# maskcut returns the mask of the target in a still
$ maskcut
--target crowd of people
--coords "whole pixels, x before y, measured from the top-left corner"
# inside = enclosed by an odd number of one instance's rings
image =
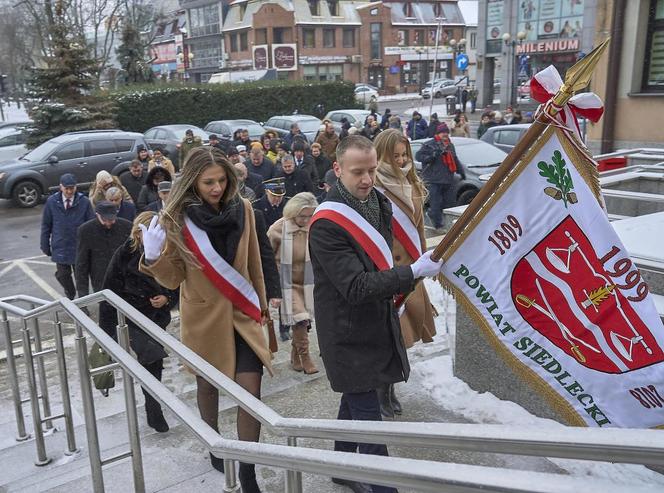
[[[56,277],[69,299],[109,288],[164,329],[171,322],[171,309],[179,309],[181,342],[259,399],[264,369],[273,375],[272,354],[262,327],[272,315],[278,318],[281,341],[291,341],[290,368],[310,375],[320,371],[310,350],[310,332],[315,328],[322,361],[333,391],[342,393],[337,419],[378,420],[404,413],[393,384],[408,379],[409,365],[406,349],[418,341],[431,342],[434,334],[433,310],[421,278],[438,274],[443,262],[432,260],[424,245],[425,203],[430,202],[428,215],[435,224],[446,184],[455,172],[463,174],[444,122],[438,122],[430,140],[422,147],[423,181],[415,170],[410,143],[396,114],[372,115],[361,130],[343,123],[340,135],[328,121],[311,144],[295,124],[285,139],[269,132],[255,142],[239,131],[234,141],[211,135],[207,146],[188,133],[179,149],[178,171],[163,150],[139,149],[127,172],[118,177],[101,170],[86,196],[77,190],[76,176],[67,173],[60,178],[60,192],[48,198],[42,218],[41,250],[56,263]],[[166,351],[131,322],[129,339],[140,363],[156,378],[161,380]],[[197,404],[203,421],[218,431],[219,390],[197,375]],[[260,423],[240,407],[236,416],[239,440],[259,441]],[[170,430],[159,403],[144,390],[147,424],[161,433]],[[387,446],[337,441],[334,450],[387,455]],[[253,464],[241,463],[239,477],[244,493],[260,492]],[[103,302],[99,314],[100,326],[115,338],[115,313]],[[392,488],[333,478],[334,482],[358,491],[395,492]],[[223,459],[210,454],[211,466],[223,472]],[[394,304],[398,296],[407,300],[401,313]],[[430,130],[417,121],[413,131]],[[243,295],[239,297],[227,291],[228,284]],[[392,220],[404,222],[395,229]]]

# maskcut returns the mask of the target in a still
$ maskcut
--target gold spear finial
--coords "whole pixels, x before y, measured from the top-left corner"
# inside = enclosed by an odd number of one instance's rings
[[[565,74],[565,81],[553,99],[553,104],[559,107],[563,106],[574,94],[588,86],[590,82],[591,77],[598,62],[610,42],[610,38],[608,38],[594,49],[586,56],[574,64]]]

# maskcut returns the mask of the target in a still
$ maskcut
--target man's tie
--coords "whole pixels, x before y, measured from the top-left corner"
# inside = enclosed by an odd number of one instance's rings
[[[65,208],[65,210],[68,210],[71,206],[71,199],[66,199]]]

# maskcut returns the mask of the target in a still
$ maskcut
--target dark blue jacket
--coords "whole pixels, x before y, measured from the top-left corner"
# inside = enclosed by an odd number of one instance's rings
[[[42,218],[40,247],[44,254],[51,257],[53,262],[60,264],[74,265],[76,260],[77,240],[77,230],[79,226],[95,217],[92,207],[88,199],[80,192],[75,194],[72,206],[65,212],[62,194],[58,192],[47,199],[44,209]]]
[[[407,136],[412,140],[422,139],[427,137],[428,131],[428,127],[427,123],[423,117],[418,120],[412,119],[408,122],[407,127]]]
[[[264,157],[262,162],[260,166],[255,166],[252,162],[250,157],[244,163],[248,171],[249,172],[260,175],[262,177],[262,181],[271,180],[275,175],[275,167],[271,160],[266,157]]]
[[[130,202],[123,200],[118,211],[118,217],[125,219],[131,222],[135,219],[136,215],[136,208],[134,204]]]

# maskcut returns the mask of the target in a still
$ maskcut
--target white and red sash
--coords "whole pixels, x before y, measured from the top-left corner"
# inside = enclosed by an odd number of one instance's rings
[[[421,243],[419,233],[416,226],[405,212],[385,192],[385,190],[379,187],[374,187],[389,199],[392,205],[393,214],[392,219],[392,225],[395,237],[404,247],[414,261],[422,255]]]
[[[225,297],[230,300],[233,306],[260,324],[261,320],[261,312],[258,294],[250,283],[236,270],[216,252],[209,239],[206,232],[195,225],[189,218],[185,216],[185,226],[182,231],[187,246],[195,256],[201,265],[203,273],[207,278],[219,291]]]
[[[310,224],[313,225],[318,219],[328,219],[344,229],[358,243],[371,259],[376,266],[380,271],[391,269],[393,265],[392,253],[384,237],[365,219],[356,211],[349,206],[339,202],[328,201],[323,203],[317,207],[314,213]]]

